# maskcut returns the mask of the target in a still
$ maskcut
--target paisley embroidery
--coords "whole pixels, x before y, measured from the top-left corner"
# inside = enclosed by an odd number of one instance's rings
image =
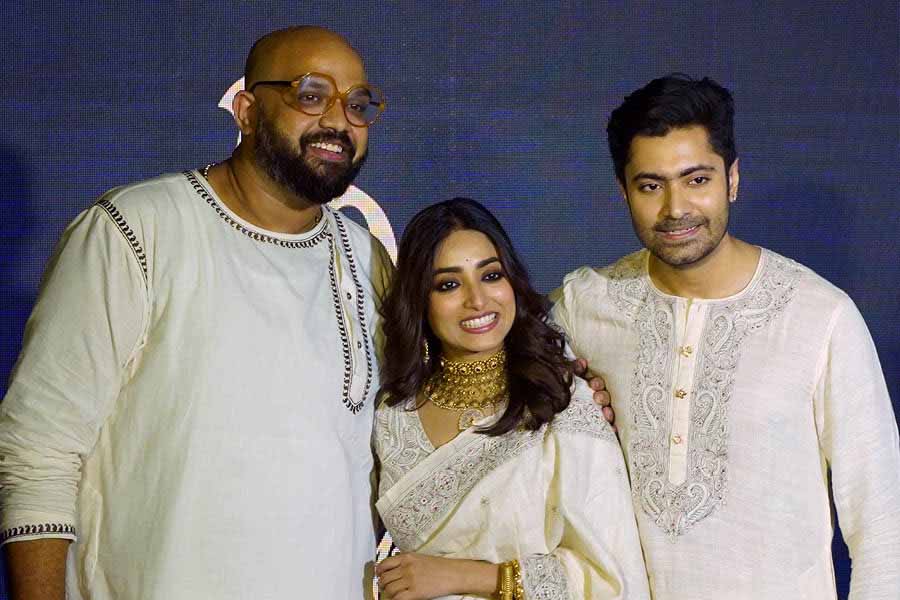
[[[537,555],[522,559],[522,582],[526,597],[530,600],[567,600],[571,598],[564,569],[558,558],[553,555]]]
[[[770,323],[792,299],[802,269],[797,263],[763,249],[760,277],[736,299],[712,304],[702,333],[690,410],[690,428],[686,478],[682,484],[672,484],[669,479],[669,437],[671,433],[671,391],[673,379],[675,325],[674,308],[676,300],[656,293],[646,279],[645,250],[626,257],[610,268],[609,294],[617,308],[634,321],[638,337],[638,347],[630,399],[632,433],[629,445],[629,461],[634,499],[663,531],[673,539],[712,513],[725,499],[728,477],[728,407],[744,340]]]
[[[615,443],[618,443],[616,435],[612,428],[604,417],[600,408],[589,398],[578,398],[573,395],[568,407],[554,417],[549,426],[552,431],[563,433],[580,433]]]

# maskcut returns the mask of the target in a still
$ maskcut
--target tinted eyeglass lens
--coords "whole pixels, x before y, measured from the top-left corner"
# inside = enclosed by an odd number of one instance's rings
[[[365,86],[359,86],[350,90],[346,95],[345,114],[350,122],[357,125],[365,125],[370,124],[376,120],[383,109],[384,98],[376,89]]]
[[[329,106],[336,92],[332,83],[327,79],[313,75],[309,75],[300,80],[296,88],[296,99],[300,109],[312,115],[324,113]]]
[[[333,82],[329,79],[312,73],[300,79],[297,83],[295,101],[302,112],[312,115],[319,115],[328,111],[338,95]],[[376,89],[365,85],[361,85],[352,88],[346,93],[344,105],[344,112],[348,121],[356,126],[365,126],[373,123],[384,109],[384,96]]]

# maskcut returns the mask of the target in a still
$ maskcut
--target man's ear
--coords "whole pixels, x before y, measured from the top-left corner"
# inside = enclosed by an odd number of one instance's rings
[[[617,178],[616,183],[620,193],[622,199],[627,203],[628,198],[627,197],[627,193],[624,186],[621,181]]]
[[[729,201],[733,203],[736,201],[739,187],[739,181],[740,177],[739,172],[739,159],[736,157],[729,169],[729,188],[728,193]]]
[[[256,101],[254,95],[250,92],[243,90],[235,94],[232,104],[232,109],[233,117],[243,136],[251,135],[255,131],[256,109]]]

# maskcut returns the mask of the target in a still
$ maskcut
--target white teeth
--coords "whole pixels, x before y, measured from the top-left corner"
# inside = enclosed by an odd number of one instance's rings
[[[462,327],[468,329],[475,329],[483,327],[492,322],[497,318],[497,313],[491,313],[489,314],[478,318],[462,321],[461,324]]]
[[[343,148],[341,145],[325,143],[318,142],[311,144],[311,146],[323,149],[330,152],[337,153],[343,153]]]

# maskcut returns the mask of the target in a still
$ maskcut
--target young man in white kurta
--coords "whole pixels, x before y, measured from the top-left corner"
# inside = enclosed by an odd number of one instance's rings
[[[569,275],[555,295],[554,316],[567,332],[574,350],[605,376],[616,410],[654,600],[824,600],[836,598],[831,549],[833,531],[828,492],[832,492],[852,560],[851,600],[896,600],[900,595],[900,448],[896,422],[873,342],[855,305],[844,293],[802,265],[729,235],[729,206],[736,201],[740,176],[733,129],[734,104],[730,93],[714,81],[672,74],[655,80],[630,95],[611,115],[607,131],[618,183],[638,237],[646,248],[603,269],[583,268]]]
[[[391,265],[381,246],[363,229],[327,208],[320,223],[306,234],[286,235],[262,230],[241,219],[222,203],[198,171],[169,175],[111,192],[77,218],[64,235],[26,333],[23,354],[2,407],[2,541],[79,532],[68,590],[71,598],[288,598],[300,593],[309,598],[362,598],[364,564],[372,559],[374,537],[370,501],[372,399],[378,387],[372,335],[376,317],[374,299],[381,297]],[[27,477],[13,463],[28,464]]]
[[[800,264],[764,249],[750,285],[733,297],[714,300],[687,299],[659,292],[647,273],[648,252],[644,249],[602,269],[582,268],[568,275],[555,296],[554,318],[567,331],[574,353],[587,359],[604,378],[612,397],[622,445],[629,466],[635,509],[654,599],[836,599],[831,549],[833,530],[829,502],[828,466],[840,524],[853,559],[853,597],[894,599],[900,591],[900,461],[896,423],[873,342],[859,313],[848,296]]]

